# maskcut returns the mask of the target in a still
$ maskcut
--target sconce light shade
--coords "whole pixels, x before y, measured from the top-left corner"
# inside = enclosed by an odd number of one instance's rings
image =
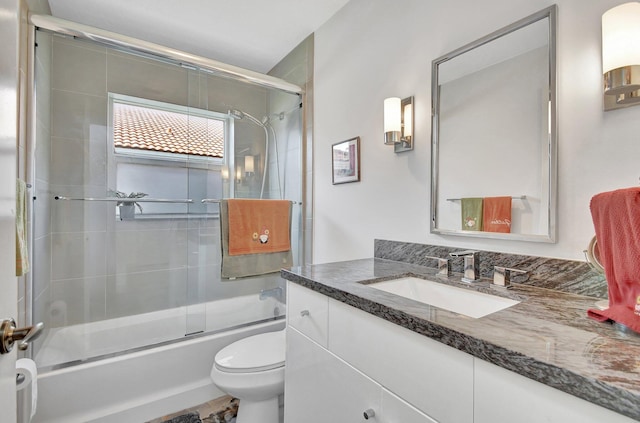
[[[228,165],[223,165],[221,171],[221,176],[223,180],[228,180],[229,178],[229,169]]]
[[[413,102],[414,96],[402,99],[395,97],[384,99],[384,139],[386,145],[394,145],[394,152],[398,153],[413,150],[413,125],[414,121]]]
[[[397,97],[392,97],[384,100],[384,122],[385,144],[388,145],[393,145],[397,142],[400,142],[401,132],[401,99]]]
[[[245,165],[245,172],[248,173],[253,173],[254,171],[254,157],[249,155],[244,157]]]
[[[611,110],[634,104],[640,104],[640,48],[640,2],[630,2],[615,7],[602,14],[602,53],[604,84],[604,110]]]

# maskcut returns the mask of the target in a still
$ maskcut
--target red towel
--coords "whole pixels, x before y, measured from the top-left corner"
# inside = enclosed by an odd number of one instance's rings
[[[290,251],[290,201],[281,200],[228,199],[229,248],[229,255],[257,254]]]
[[[504,197],[485,197],[483,203],[483,230],[489,232],[510,233],[511,227],[512,196],[506,196]]]
[[[603,266],[608,284],[609,302],[609,308],[605,310],[588,309],[588,315],[599,321],[612,320],[625,325],[636,332],[640,332],[640,188],[636,187],[598,194],[591,199],[590,207],[595,229],[600,258]]]

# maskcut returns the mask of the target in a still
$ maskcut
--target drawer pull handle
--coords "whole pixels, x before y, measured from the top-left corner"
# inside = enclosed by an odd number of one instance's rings
[[[300,312],[300,316],[302,317],[309,316],[309,310],[303,310]]]
[[[363,414],[365,419],[368,420],[369,418],[373,418],[375,415],[375,411],[372,409],[366,409]]]

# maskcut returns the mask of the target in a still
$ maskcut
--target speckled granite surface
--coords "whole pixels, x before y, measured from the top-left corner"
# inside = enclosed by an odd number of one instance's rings
[[[607,284],[604,275],[592,270],[586,262],[501,253],[480,251],[481,277],[492,278],[494,265],[528,271],[528,275],[515,277],[513,280],[523,284],[607,299]],[[374,257],[413,264],[435,267],[435,260],[425,258],[429,256],[444,258],[451,252],[461,250],[456,248],[383,240],[374,240]],[[463,258],[456,258],[451,261],[452,271],[461,273],[463,269]]]
[[[596,322],[586,317],[586,310],[592,307],[598,298],[579,295],[523,284],[515,284],[509,291],[498,291],[489,286],[488,280],[470,286],[459,282],[461,274],[455,274],[449,278],[436,278],[434,268],[404,262],[374,258],[362,260],[305,266],[282,271],[282,276],[286,279],[419,333],[474,356],[640,421],[640,336],[626,334],[617,330],[611,325]],[[517,305],[478,319],[472,319],[447,311],[406,299],[366,286],[367,282],[394,278],[403,275],[413,275],[468,289],[474,289],[519,300]]]

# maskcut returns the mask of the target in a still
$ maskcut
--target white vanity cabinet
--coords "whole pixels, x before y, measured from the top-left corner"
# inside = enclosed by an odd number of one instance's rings
[[[293,328],[287,327],[287,353],[284,419],[285,423],[324,423],[329,422],[352,423],[372,422],[385,423],[437,423],[392,393],[385,389],[379,384]],[[365,412],[370,418],[365,420]]]
[[[473,423],[473,360],[472,356],[360,310],[335,300],[329,299],[329,332],[328,349],[353,366],[440,423]]]
[[[482,360],[360,310],[288,281],[287,342],[285,377],[285,423],[365,422],[378,423],[601,423],[634,423],[632,419]],[[363,414],[368,409],[374,410],[375,418],[366,420]]]
[[[479,359],[475,359],[475,423],[543,423],[632,423],[637,421],[566,393]]]
[[[318,328],[323,323],[313,322],[301,323],[300,319],[324,316],[318,301],[312,309],[297,302],[302,299],[313,298],[319,294],[295,284],[288,283],[288,299],[287,358],[285,372],[285,423],[363,422],[396,423],[472,423],[473,358],[468,355],[324,296],[327,301],[327,337],[317,342]],[[364,419],[365,410],[373,410],[375,419]]]

